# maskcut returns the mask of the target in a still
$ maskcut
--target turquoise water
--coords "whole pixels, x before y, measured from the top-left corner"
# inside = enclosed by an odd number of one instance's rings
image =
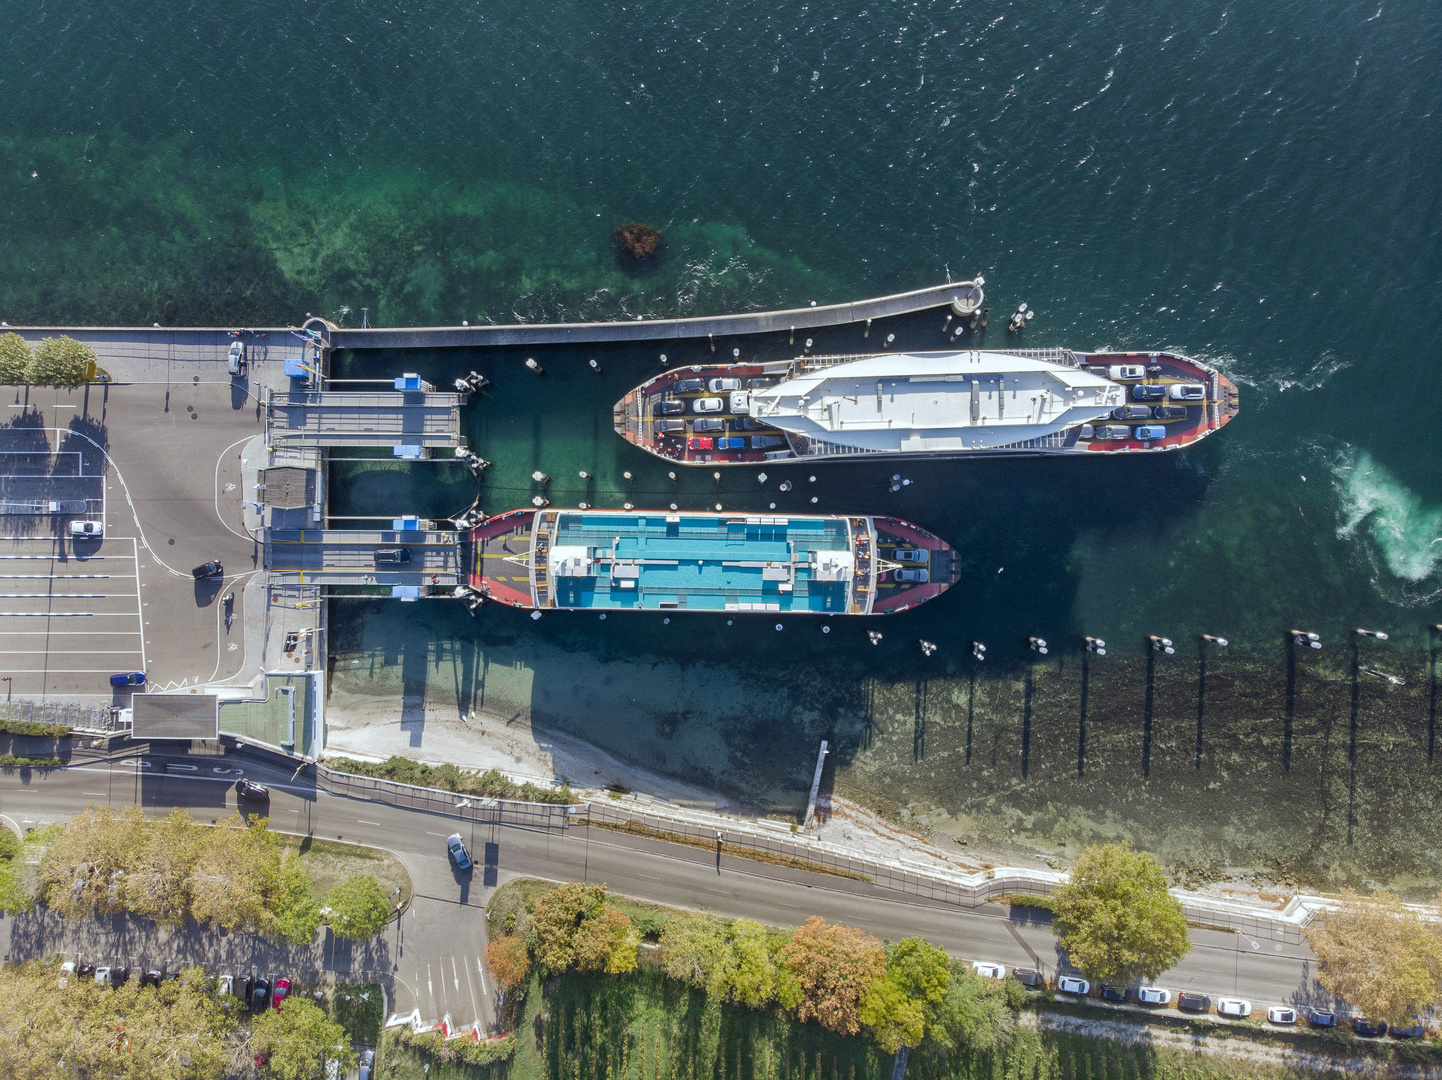
[[[909,733],[929,714],[931,741],[906,736],[876,787],[997,829],[1081,837],[1095,795],[1064,785],[1077,753],[1004,752],[982,771],[977,685],[991,693],[998,740],[1075,724],[1075,685],[1049,705],[1022,641],[1039,632],[1074,669],[1081,633],[1108,638],[1117,685],[1106,697],[1117,745],[1139,744],[1165,701],[1177,762],[1190,770],[1200,631],[1232,639],[1205,677],[1233,679],[1232,712],[1271,731],[1290,708],[1300,734],[1349,716],[1352,627],[1389,630],[1359,661],[1406,676],[1403,692],[1364,679],[1360,708],[1393,708],[1396,729],[1361,727],[1360,761],[1421,754],[1430,720],[1427,625],[1442,620],[1442,291],[1442,7],[1418,2],[1132,5],[734,3],[687,8],[546,3],[511,8],[243,1],[208,13],[127,3],[66,9],[0,4],[12,60],[0,69],[0,318],[17,322],[289,323],[309,312],[385,325],[687,314],[852,299],[983,273],[994,312],[1027,301],[1038,313],[1020,345],[1175,349],[1220,367],[1242,388],[1242,416],[1195,450],[1148,462],[917,464],[903,493],[887,491],[891,465],[825,473],[787,505],[748,474],[677,479],[610,433],[610,402],[658,368],[653,350],[607,350],[600,384],[578,354],[555,354],[544,382],[513,372],[521,356],[406,358],[417,367],[482,366],[497,388],[468,420],[477,451],[496,462],[481,486],[488,510],[527,504],[534,467],[556,475],[552,501],[743,507],[891,513],[932,529],[963,552],[963,582],[925,610],[889,619],[882,646],[839,632],[786,638],[706,628],[521,621],[435,611],[368,617],[544,670],[546,655],[611,666],[619,688],[578,715],[533,697],[538,712],[638,758],[677,768],[663,735],[634,739],[630,727],[730,738],[731,778],[777,770],[768,790],[805,789],[810,741],[831,730],[859,777],[876,758],[875,725]],[[337,491],[356,508],[453,511],[471,501],[473,485],[429,470],[340,476]],[[1200,840],[1237,852],[1240,826],[1223,804],[1270,791],[1271,772],[1244,788],[1221,776]],[[664,230],[663,257],[637,272],[616,261],[609,233],[630,219]],[[1320,687],[1286,691],[1285,629],[1317,630],[1328,648],[1292,664]],[[686,705],[626,712],[621,687],[643,677],[668,680]],[[1179,656],[1143,668],[1147,633],[1175,638]],[[967,650],[973,637],[990,642],[995,664],[974,684]],[[1142,808],[1119,800],[1115,829],[1144,836]],[[1157,780],[1119,757],[1112,792]],[[1311,778],[1336,783],[1337,761],[1322,756]],[[1238,736],[1240,762],[1275,758]],[[915,646],[919,636],[943,647],[929,663]],[[1383,817],[1357,826],[1376,842]]]

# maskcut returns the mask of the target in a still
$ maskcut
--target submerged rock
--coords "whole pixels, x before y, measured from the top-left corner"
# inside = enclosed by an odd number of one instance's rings
[[[619,254],[624,258],[636,263],[644,262],[654,258],[663,246],[664,240],[661,232],[653,227],[635,221],[621,225],[613,231],[613,241]]]

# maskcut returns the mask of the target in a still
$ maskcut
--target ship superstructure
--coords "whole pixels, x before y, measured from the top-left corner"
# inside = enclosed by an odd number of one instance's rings
[[[559,609],[743,612],[868,615],[898,612],[936,597],[958,579],[958,557],[951,547],[929,532],[907,522],[887,517],[648,511],[523,509],[490,518],[469,530],[469,587],[490,599],[522,608]]]
[[[1117,452],[1173,449],[1199,440],[1227,423],[1238,410],[1238,390],[1217,371],[1196,361],[1170,353],[1077,353],[1055,349],[1010,351],[967,350],[883,353],[854,356],[804,356],[783,363],[704,365],[662,373],[628,394],[613,410],[616,430],[630,441],[668,459],[687,464],[735,464],[898,455],[944,457],[1003,454]]]

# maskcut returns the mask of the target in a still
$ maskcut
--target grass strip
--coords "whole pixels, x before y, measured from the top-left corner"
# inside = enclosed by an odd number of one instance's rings
[[[723,841],[720,845],[720,853],[793,869],[825,874],[870,883],[874,878],[857,872],[844,870],[801,858],[762,850]],[[716,841],[658,829],[632,820],[622,824],[590,820],[589,826],[635,835],[710,851],[717,848]]]

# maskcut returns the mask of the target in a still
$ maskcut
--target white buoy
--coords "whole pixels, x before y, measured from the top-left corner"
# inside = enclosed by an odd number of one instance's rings
[[[602,613],[598,616],[600,620],[605,620],[607,616],[606,613]]]
[[[670,510],[674,511],[678,510],[678,504],[674,503],[670,503]]]
[[[739,346],[738,347],[733,348],[733,358],[739,358],[740,352]]]
[[[579,477],[584,480],[589,480],[591,477],[589,473],[582,469],[579,473]]]
[[[633,474],[629,471],[625,471],[623,474],[623,478],[628,481],[633,480]]]
[[[548,504],[548,500],[543,497],[538,495],[533,497],[532,501],[533,505],[539,508],[544,507]]]
[[[773,502],[769,504],[769,509],[773,509],[773,511],[776,507],[776,504]]]
[[[774,625],[777,632],[782,631],[783,627],[783,623],[778,623]]]
[[[531,475],[532,480],[539,483],[549,483],[551,477],[539,470],[535,470]]]
[[[676,473],[673,471],[669,471],[668,474],[669,478],[674,482],[676,479]]]
[[[808,482],[812,483],[816,482],[816,476],[811,474],[808,478]]]
[[[670,621],[670,617],[665,617],[663,620],[663,625],[669,625]]]
[[[810,500],[811,504],[815,504],[818,502],[818,498],[813,496]]]
[[[578,508],[582,510],[586,510],[590,508],[587,502],[582,501],[578,503]]]
[[[661,364],[668,364],[668,359],[666,353],[661,353],[659,357]]]
[[[812,348],[813,344],[813,339],[808,337],[805,342],[805,348],[808,350]]]
[[[542,612],[537,610],[533,610],[530,617],[533,621],[538,620],[542,617]]]
[[[832,629],[828,626],[823,625],[821,628],[821,632],[824,634],[829,634]]]
[[[767,481],[768,477],[765,472],[760,472],[757,477],[759,483],[764,483]]]
[[[722,511],[722,504],[718,502],[715,505],[715,511]]]
[[[628,502],[623,504],[623,510],[630,511],[635,509],[634,505]]]

